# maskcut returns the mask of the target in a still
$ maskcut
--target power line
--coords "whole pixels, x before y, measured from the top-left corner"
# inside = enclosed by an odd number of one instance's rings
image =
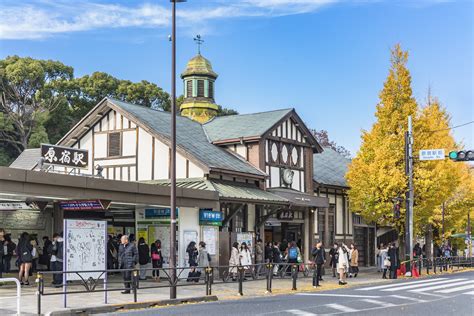
[[[433,133],[443,131],[450,130],[464,126],[474,123],[474,121],[471,121],[469,122],[455,126],[447,128],[436,130],[429,131],[427,132]]]

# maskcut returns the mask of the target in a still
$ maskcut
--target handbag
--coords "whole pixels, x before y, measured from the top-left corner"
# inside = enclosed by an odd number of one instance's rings
[[[159,254],[157,253],[152,253],[152,260],[157,261],[159,261],[161,258]]]

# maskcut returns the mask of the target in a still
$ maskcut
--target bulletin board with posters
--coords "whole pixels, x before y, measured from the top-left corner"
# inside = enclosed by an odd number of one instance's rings
[[[237,233],[237,242],[239,243],[239,247],[244,241],[246,243],[249,249],[253,249],[254,244],[253,240],[254,238],[254,234],[250,232],[247,232],[243,233]]]
[[[218,230],[218,227],[212,226],[202,226],[202,239],[206,244],[206,248],[209,254],[212,255],[216,255],[217,253]]]

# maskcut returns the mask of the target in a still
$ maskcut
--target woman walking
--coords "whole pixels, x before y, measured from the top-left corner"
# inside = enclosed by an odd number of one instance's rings
[[[150,261],[150,251],[149,247],[146,243],[144,238],[140,236],[138,243],[138,259],[140,266],[139,279],[142,280],[146,280],[146,272],[147,274],[146,267]]]
[[[337,264],[339,276],[339,285],[345,285],[348,283],[345,281],[346,275],[346,270],[347,270],[349,266],[348,257],[347,255],[349,251],[348,247],[343,243],[342,244],[338,249],[338,264]]]
[[[199,277],[194,281],[198,282],[200,277],[205,270],[205,268],[210,266],[210,256],[208,252],[207,251],[205,242],[201,241],[199,244],[199,248],[198,261],[197,259],[198,265],[198,273],[197,277]]]
[[[381,243],[380,256],[380,269],[383,273],[382,277],[383,279],[387,279],[387,269],[391,268],[390,267],[390,261],[388,258],[388,251],[386,247],[382,244]]]
[[[161,250],[161,242],[160,240],[156,240],[151,246],[151,254],[152,266],[154,270],[152,272],[153,279],[158,282],[160,282],[159,270],[157,269],[161,269],[163,266],[163,260]]]
[[[229,261],[229,274],[232,278],[232,281],[236,281],[237,272],[237,268],[240,264],[240,258],[239,251],[238,246],[239,248],[239,244],[238,242],[234,242],[231,251],[231,253]]]
[[[355,245],[353,244],[351,244],[350,255],[350,277],[354,276],[354,278],[357,277],[359,269],[358,268],[358,260],[359,256],[358,255],[358,251]]]
[[[30,236],[27,232],[23,232],[20,237],[17,253],[18,253],[19,273],[19,280],[22,285],[29,285],[29,272],[31,268],[33,259],[33,254],[32,256],[33,248]],[[25,280],[23,283],[23,278]]]
[[[188,255],[188,262],[190,269],[187,280],[189,282],[194,281],[196,277],[196,268],[198,265],[197,261],[198,259],[198,250],[196,246],[196,242],[192,241],[191,241],[188,246],[186,250],[186,251]]]

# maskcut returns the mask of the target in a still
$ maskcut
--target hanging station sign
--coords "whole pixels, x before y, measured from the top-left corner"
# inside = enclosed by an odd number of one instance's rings
[[[41,144],[41,155],[44,160],[44,163],[62,166],[78,168],[88,168],[88,151],[86,150],[59,146],[47,144]]]
[[[98,200],[80,200],[64,201],[60,201],[59,204],[60,208],[66,211],[99,211],[106,210],[110,204],[110,201],[101,200],[97,199]]]
[[[209,208],[210,209],[205,208],[201,208],[199,211],[199,224],[201,225],[216,226],[222,226],[223,216],[222,217],[222,212],[217,211],[213,211],[213,209]]]
[[[145,218],[148,219],[169,219],[171,216],[171,209],[169,208],[149,208],[145,209]],[[178,217],[179,210],[180,209],[176,208],[176,217]]]

